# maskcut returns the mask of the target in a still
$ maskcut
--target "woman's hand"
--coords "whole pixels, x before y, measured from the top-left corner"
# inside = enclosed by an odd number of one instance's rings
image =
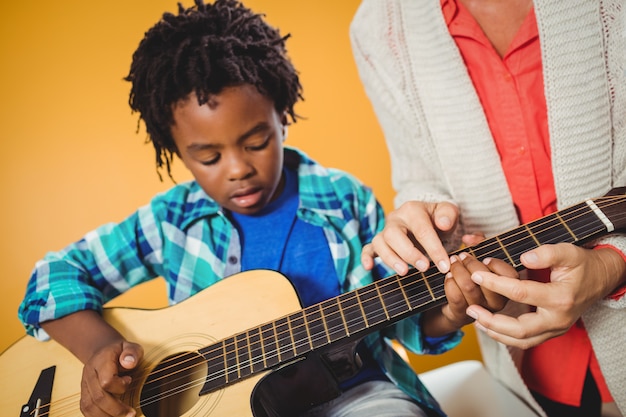
[[[370,244],[363,248],[361,260],[366,269],[372,269],[374,265],[374,259],[379,256],[384,263],[392,268],[400,275],[405,275],[408,271],[409,265],[413,265],[420,271],[425,272],[429,267],[431,258],[441,273],[448,273],[450,266],[448,254],[441,241],[442,236],[453,232],[458,218],[458,208],[453,204],[445,202],[439,203],[428,203],[416,201],[409,201],[387,215],[384,230],[376,235]]]
[[[468,307],[467,314],[476,319],[476,325],[494,339],[508,345],[526,349],[537,345],[548,339],[564,334],[592,304],[606,296],[626,281],[626,264],[620,255],[610,247],[595,250],[587,249],[566,243],[551,245],[543,245],[522,255],[520,260],[527,269],[551,269],[550,282],[545,283],[528,280],[519,280],[500,275],[494,272],[478,271],[471,275],[471,279],[482,288],[497,293],[514,301],[536,307],[533,311],[515,317],[494,313],[481,305],[473,304]]]

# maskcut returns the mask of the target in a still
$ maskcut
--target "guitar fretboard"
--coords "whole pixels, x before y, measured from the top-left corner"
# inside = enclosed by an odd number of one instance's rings
[[[295,312],[279,319],[248,330],[206,347],[198,351],[207,361],[209,376],[201,392],[203,394],[225,386],[256,373],[274,368],[279,365],[305,355],[314,350],[321,349],[350,338],[359,337],[412,315],[446,302],[443,282],[445,277],[433,265],[424,273],[413,269],[405,276],[394,275],[371,284]],[[489,239],[465,250],[481,260],[490,257],[502,259],[517,269],[522,269],[519,259],[521,254],[540,245],[564,242],[578,244],[606,232],[610,224],[593,202],[581,203]],[[602,211],[611,209],[608,205]]]

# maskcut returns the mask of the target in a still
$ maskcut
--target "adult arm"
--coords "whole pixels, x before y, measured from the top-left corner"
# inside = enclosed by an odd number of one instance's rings
[[[447,272],[449,265],[447,253],[458,248],[465,233],[459,217],[460,211],[451,191],[449,165],[444,166],[442,155],[441,143],[435,143],[432,130],[432,120],[427,121],[426,112],[422,102],[430,92],[418,88],[415,83],[415,66],[422,65],[412,59],[408,49],[407,38],[416,33],[409,33],[402,12],[402,7],[399,3],[365,0],[361,4],[351,24],[350,31],[353,52],[362,83],[369,98],[383,131],[391,160],[392,180],[396,192],[395,205],[398,209],[388,214],[385,230],[363,253],[362,263],[369,269],[373,264],[373,259],[378,256],[398,273],[405,274],[410,264],[422,271],[428,270],[430,257],[442,272]],[[455,143],[445,140],[445,148],[456,152]],[[473,164],[484,167],[481,159]],[[480,146],[476,152],[487,154]],[[438,134],[451,135],[447,130]],[[464,141],[459,141],[457,146],[462,146]],[[457,64],[451,60],[450,65]]]

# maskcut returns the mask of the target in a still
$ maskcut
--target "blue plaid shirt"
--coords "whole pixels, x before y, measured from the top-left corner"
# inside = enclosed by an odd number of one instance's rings
[[[232,274],[240,272],[241,248],[237,231],[220,207],[210,199],[194,180],[177,186],[157,196],[148,204],[120,223],[104,225],[88,233],[79,241],[58,252],[50,253],[37,263],[27,287],[26,295],[19,309],[19,315],[28,333],[42,339],[48,337],[38,324],[86,309],[101,311],[105,303],[134,286],[160,276],[167,282],[169,304],[178,303]],[[361,250],[384,225],[384,213],[372,192],[355,178],[341,171],[322,167],[297,150],[285,148],[285,163],[298,171],[300,204],[297,214],[299,218],[323,229],[332,255],[342,291],[347,292],[389,275],[393,272],[380,263],[371,271],[364,270],[360,261]],[[413,371],[390,346],[389,339],[397,339],[410,350],[417,353],[442,353],[459,343],[461,336],[459,332],[433,345],[425,342],[420,330],[418,314],[365,337],[367,345],[390,378],[434,415],[443,415],[436,402],[421,383]]]

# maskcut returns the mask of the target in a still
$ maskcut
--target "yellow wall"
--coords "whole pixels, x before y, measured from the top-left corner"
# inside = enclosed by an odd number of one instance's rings
[[[0,38],[0,50],[3,63],[0,67],[0,113],[3,150],[0,154],[0,177],[3,201],[0,207],[2,238],[0,242],[0,293],[5,297],[0,306],[0,352],[24,334],[15,315],[33,264],[49,250],[57,250],[81,237],[83,233],[105,222],[121,220],[160,191],[173,185],[167,178],[161,184],[155,171],[152,147],[144,143],[144,133],[136,133],[137,117],[131,114],[127,104],[128,86],[122,79],[127,73],[132,53],[145,31],[166,11],[175,11],[176,0],[111,0],[99,2],[62,0],[54,2],[1,2],[0,13],[4,18]],[[306,118],[290,128],[287,144],[299,147],[323,164],[342,168],[355,174],[373,188],[387,212],[392,206],[389,160],[381,132],[359,81],[352,57],[348,37],[348,26],[359,0],[319,0],[313,1],[247,0],[248,6],[267,15],[268,21],[293,36],[287,43],[292,58],[301,75],[306,100],[295,109]],[[116,301],[116,305],[158,307],[164,304],[163,283],[156,282],[132,291]],[[414,361],[419,369],[428,369],[453,360],[479,357],[472,329],[460,349],[439,357],[418,358]],[[190,178],[179,163],[175,163],[174,176],[180,181]]]

